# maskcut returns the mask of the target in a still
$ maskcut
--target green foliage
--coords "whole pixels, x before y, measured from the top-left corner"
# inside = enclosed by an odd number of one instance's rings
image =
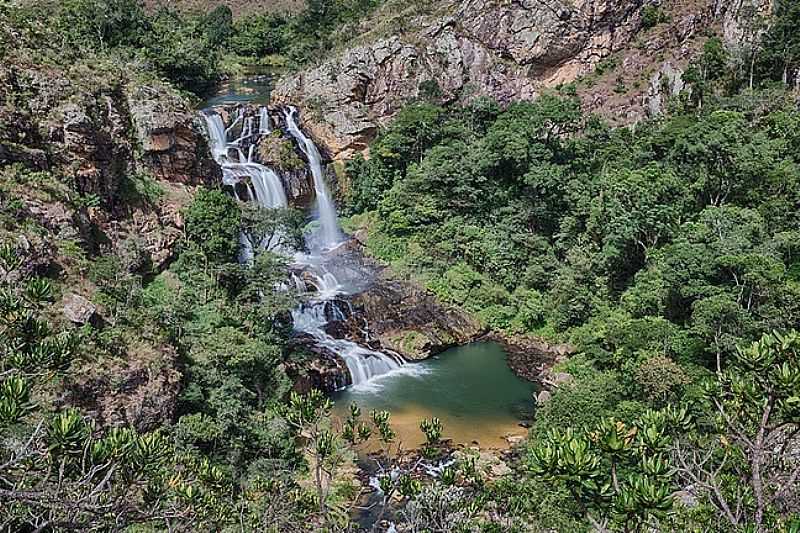
[[[243,17],[235,23],[229,42],[228,48],[235,53],[243,56],[260,57],[281,52],[288,43],[286,26],[287,22],[283,16],[271,14]]]
[[[185,21],[175,12],[161,9],[150,19],[150,30],[143,53],[145,59],[167,78],[184,90],[200,94],[207,92],[213,87],[218,78],[217,66],[219,50],[213,39],[218,38],[216,30],[210,35],[202,32],[204,21],[200,20]]]
[[[649,29],[661,23],[667,22],[669,18],[658,5],[648,4],[642,8],[642,25],[645,29]]]
[[[139,1],[133,0],[67,0],[59,3],[55,22],[57,30],[71,45],[93,47],[104,49],[122,46],[139,46],[143,32],[146,28],[146,17]]]
[[[237,204],[233,198],[220,191],[201,189],[196,195],[192,203],[187,209],[185,215],[185,224],[187,236],[191,242],[197,245],[208,260],[219,263],[235,262],[238,249],[237,240],[240,222],[240,216]]]

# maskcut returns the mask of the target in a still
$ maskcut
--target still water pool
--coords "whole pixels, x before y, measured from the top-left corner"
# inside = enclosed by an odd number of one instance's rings
[[[517,377],[506,364],[506,353],[501,345],[491,342],[479,342],[448,350],[437,356],[419,363],[409,363],[400,369],[335,394],[333,398],[335,402],[334,414],[338,417],[346,417],[351,402],[357,402],[366,416],[371,409],[391,411],[391,424],[405,447],[415,447],[423,442],[424,437],[419,429],[419,420],[435,416],[441,418],[444,428],[444,437],[452,439],[456,443],[469,444],[476,440],[482,447],[507,447],[505,435],[523,435],[527,432],[518,423],[529,417],[534,405],[534,385]]]

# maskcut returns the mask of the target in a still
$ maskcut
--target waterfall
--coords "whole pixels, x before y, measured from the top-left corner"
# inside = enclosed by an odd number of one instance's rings
[[[320,262],[326,259],[320,255],[295,254],[295,264],[304,270],[304,279],[293,273],[290,281],[299,293],[308,293],[308,287],[313,285],[312,299],[302,304],[292,312],[295,330],[312,336],[318,344],[341,356],[349,369],[353,386],[362,387],[373,378],[404,367],[405,362],[400,356],[374,351],[346,339],[336,339],[325,331],[325,326],[332,320],[344,321],[353,313],[350,303],[335,299],[346,290],[333,274]],[[250,137],[264,135],[270,131],[268,108],[260,107],[257,128],[253,117],[248,117],[238,109],[234,112],[232,124],[226,128],[221,116],[212,110],[203,112],[207,127],[212,155],[223,170],[223,183],[232,186],[237,199],[253,201],[263,208],[281,208],[287,206],[287,197],[281,181],[275,171],[254,161],[254,143],[244,144]],[[320,226],[319,237],[323,248],[331,248],[343,241],[343,236],[337,224],[335,208],[324,182],[320,154],[313,142],[301,132],[294,119],[296,109],[290,106],[285,112],[289,132],[297,140],[311,167],[317,199]],[[252,262],[255,246],[243,232],[240,236],[240,261]],[[239,137],[229,142],[229,137],[235,126],[241,122],[242,126]],[[245,185],[249,198],[241,198],[236,186],[241,183]],[[260,248],[273,249],[273,243],[256,243]],[[287,250],[276,250],[283,254]]]
[[[336,209],[325,184],[321,163],[321,156],[313,141],[300,130],[295,120],[296,108],[290,105],[284,112],[288,129],[290,133],[298,142],[301,149],[308,159],[313,177],[320,223],[320,242],[323,248],[333,248],[344,240],[338,225]]]
[[[318,344],[341,356],[345,362],[351,375],[353,387],[362,386],[373,378],[399,369],[404,365],[404,361],[384,353],[368,349],[346,339],[336,339],[327,333],[324,328],[328,321],[328,315],[332,313],[325,308],[332,302],[323,300],[308,302],[292,312],[293,319],[295,328],[314,337]]]
[[[270,133],[271,129],[270,124],[270,120],[268,112],[268,108],[265,106],[261,106],[259,112],[259,133],[263,135]]]
[[[229,143],[228,135],[235,124],[243,119],[241,114],[235,119],[233,124],[226,129],[221,116],[214,112],[203,112],[206,123],[212,156],[222,169],[223,175],[223,183],[235,187],[237,183],[246,182],[251,200],[266,208],[284,208],[288,206],[286,194],[281,181],[277,174],[271,169],[258,163],[253,162],[253,145],[249,145],[247,157],[240,147],[242,141],[254,135],[253,128],[253,117],[245,118],[240,137]],[[235,158],[231,158],[231,151],[236,154]]]

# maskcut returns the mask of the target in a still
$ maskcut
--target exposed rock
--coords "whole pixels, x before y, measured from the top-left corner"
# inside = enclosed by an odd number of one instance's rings
[[[294,381],[294,390],[301,393],[306,393],[313,389],[317,389],[328,393],[333,392],[351,384],[352,378],[345,362],[339,355],[324,347],[319,345],[311,335],[301,334],[293,338],[290,345],[290,350],[295,353],[304,352],[314,356],[297,362],[292,362],[286,365],[287,375]]]
[[[104,362],[104,368],[89,367],[73,374],[75,382],[65,383],[66,392],[62,402],[82,408],[104,427],[132,425],[141,432],[153,430],[173,421],[180,383],[180,374],[175,368],[176,354],[172,348],[162,347],[154,352],[152,348],[140,347],[142,353],[137,353],[135,348],[129,359]]]
[[[559,387],[570,383],[574,381],[574,377],[570,374],[565,372],[548,372],[545,379],[545,383],[551,386],[555,387]]]
[[[536,399],[536,405],[541,406],[548,402],[552,397],[552,393],[547,390],[542,390],[537,394]]]
[[[717,14],[722,16],[722,32],[724,41],[728,46],[737,47],[746,47],[756,40],[765,30],[765,25],[756,24],[757,17],[767,15],[771,12],[773,0],[719,0],[716,4]]]
[[[202,127],[197,120],[196,113],[191,110],[184,100],[162,86],[129,86],[126,97],[134,132],[135,140],[141,151],[141,163],[156,177],[163,180],[196,185],[218,183],[221,176],[220,170],[210,155]]]
[[[683,70],[679,68],[675,68],[670,62],[665,62],[658,71],[654,73],[650,81],[647,96],[647,110],[649,116],[657,116],[665,111],[664,107],[666,100],[670,97],[678,96],[687,86],[683,78]],[[687,89],[691,94],[691,88]]]
[[[509,445],[513,447],[525,441],[526,437],[522,435],[506,435],[505,438]]]
[[[83,325],[91,322],[97,311],[97,307],[85,298],[77,294],[71,293],[64,298],[63,309],[63,313],[67,319],[76,324]]]
[[[354,313],[358,315],[356,337],[364,323],[368,324],[370,339],[378,340],[381,348],[391,350],[410,360],[421,360],[441,352],[453,346],[464,344],[476,338],[483,332],[479,324],[465,313],[457,309],[444,306],[424,289],[409,282],[395,280],[384,276],[370,288],[352,298]]]
[[[574,347],[568,344],[550,343],[540,338],[529,336],[510,336],[494,334],[489,334],[491,339],[502,344],[507,354],[509,367],[519,376],[530,381],[542,383],[546,379],[549,369],[556,363],[575,351]]]
[[[502,102],[533,98],[544,88],[571,81],[588,72],[602,59],[629,42],[638,29],[638,11],[642,0],[588,0],[544,2],[529,0],[512,2],[438,0],[431,8],[433,15],[418,17],[408,22],[415,32],[378,39],[371,43],[352,48],[318,66],[280,81],[272,92],[275,102],[314,102],[304,117],[304,125],[316,139],[328,147],[336,159],[344,159],[365,148],[375,134],[408,100],[419,97],[447,102],[468,95],[489,95]]]

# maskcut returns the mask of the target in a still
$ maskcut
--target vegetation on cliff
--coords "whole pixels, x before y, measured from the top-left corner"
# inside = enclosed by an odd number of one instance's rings
[[[422,101],[406,108],[371,147],[369,159],[357,158],[346,168],[352,184],[344,199],[355,223],[366,226],[370,253],[424,282],[441,301],[467,309],[492,329],[569,341],[578,351],[551,372],[554,391],[540,407],[513,471],[493,480],[467,455],[423,483],[413,470],[422,460],[437,461],[448,454],[439,419],[420,422],[426,442],[416,456],[402,454],[391,430],[390,413],[353,410],[341,424],[329,420],[330,402],[320,394],[293,395],[286,369],[306,354],[288,348],[294,294],[274,289],[288,276],[284,258],[258,251],[251,266],[238,262],[240,231],[257,241],[276,233],[297,242],[303,220],[296,213],[246,209],[192,171],[162,164],[176,160],[148,113],[167,115],[172,136],[180,128],[198,159],[206,147],[191,136],[183,100],[155,78],[166,78],[185,89],[200,92],[217,78],[218,53],[227,47],[258,55],[278,50],[305,62],[317,41],[326,47],[333,28],[357,17],[374,2],[313,2],[295,19],[233,20],[225,9],[195,18],[163,10],[148,15],[130,0],[74,0],[21,7],[0,6],[2,123],[0,127],[0,525],[7,530],[347,531],[361,492],[346,467],[368,441],[384,449],[374,514],[392,517],[409,531],[642,531],[647,530],[798,531],[800,381],[800,114],[790,85],[800,62],[796,33],[800,11],[787,0],[778,3],[748,67],[712,38],[689,72],[693,88],[672,101],[668,117],[618,130],[583,112],[570,87],[504,108],[486,98],[448,107]]]

